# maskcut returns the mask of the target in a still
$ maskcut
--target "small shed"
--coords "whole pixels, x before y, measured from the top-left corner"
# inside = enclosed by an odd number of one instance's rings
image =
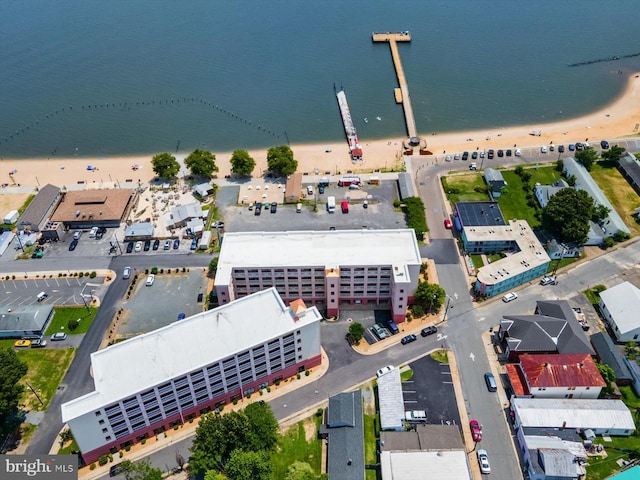
[[[204,250],[208,249],[211,242],[212,235],[212,231],[207,230],[205,231],[204,231],[198,245],[198,249],[203,250]]]
[[[19,214],[17,210],[11,210],[4,218],[4,223],[7,224],[15,224],[19,217]]]
[[[500,171],[490,168],[484,169],[484,177],[485,181],[490,188],[490,192],[493,198],[496,198],[500,197],[502,189],[506,187],[507,183],[504,179]]]
[[[202,184],[196,185],[193,187],[193,191],[196,196],[204,200],[208,198],[208,196],[213,189],[213,187],[208,183],[204,183]]]
[[[284,203],[295,203],[299,202],[301,196],[302,180],[302,173],[293,173],[287,180],[285,190]]]

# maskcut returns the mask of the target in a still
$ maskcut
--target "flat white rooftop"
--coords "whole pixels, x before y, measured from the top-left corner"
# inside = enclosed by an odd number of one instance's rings
[[[275,232],[238,232],[225,234],[221,249],[215,282],[218,285],[229,285],[232,268],[263,267],[312,266],[333,267],[357,265],[394,265],[421,264],[421,256],[413,229],[378,230],[362,230]]]
[[[488,285],[499,283],[511,277],[516,276],[543,264],[550,262],[550,258],[533,231],[525,220],[509,220],[508,225],[500,226],[465,227],[465,236],[469,242],[511,241],[516,243],[520,251],[512,254],[508,254],[505,258],[482,267],[478,270],[477,279],[481,282]]]
[[[400,372],[398,368],[393,369],[393,370],[377,379],[378,387],[378,394],[381,430],[395,430],[399,429],[404,430],[404,426],[405,410]]]
[[[443,450],[441,451],[381,451],[381,468],[383,480],[413,480],[425,478],[432,480],[471,480],[465,450]]]
[[[634,330],[640,327],[640,319],[638,315],[638,308],[640,308],[640,290],[628,281],[626,281],[600,293],[600,296],[611,316],[621,334],[625,334]]]
[[[110,346],[91,355],[91,361],[95,387],[95,391],[66,403],[62,405],[62,418],[64,422],[183,374],[288,333],[294,330],[321,320],[321,316],[315,306],[299,313],[297,322],[291,309],[286,306],[274,287],[245,297],[230,303],[176,322],[156,330]]]

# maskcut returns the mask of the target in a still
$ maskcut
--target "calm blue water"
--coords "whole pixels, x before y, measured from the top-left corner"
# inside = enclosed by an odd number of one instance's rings
[[[378,0],[269,1],[251,0],[232,2],[155,0],[87,2],[3,1],[0,6],[0,157],[108,155],[186,151],[201,147],[217,151],[295,143],[344,139],[333,88],[334,82],[345,87],[361,140],[405,135],[402,110],[394,101],[395,76],[387,44],[371,44],[371,31],[411,30],[414,42],[400,48],[419,130],[422,134],[547,121],[581,115],[608,103],[621,91],[629,72],[640,71],[640,57],[576,68],[567,67],[569,63],[640,52],[638,0],[540,0],[534,3],[517,0],[382,1]]]

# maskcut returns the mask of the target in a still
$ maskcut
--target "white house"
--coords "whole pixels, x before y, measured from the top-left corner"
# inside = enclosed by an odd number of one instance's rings
[[[618,342],[638,341],[640,338],[640,316],[638,313],[640,310],[640,289],[627,281],[601,292],[599,306],[603,316],[611,328]]]

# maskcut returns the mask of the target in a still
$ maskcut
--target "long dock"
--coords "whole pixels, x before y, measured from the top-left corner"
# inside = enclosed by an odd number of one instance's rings
[[[400,89],[395,89],[396,103],[403,103],[407,131],[410,139],[418,140],[418,135],[413,111],[410,98],[408,85],[402,65],[397,44],[399,42],[411,42],[411,33],[406,31],[404,32],[374,32],[372,35],[372,42],[388,42],[390,46],[393,61]]]

